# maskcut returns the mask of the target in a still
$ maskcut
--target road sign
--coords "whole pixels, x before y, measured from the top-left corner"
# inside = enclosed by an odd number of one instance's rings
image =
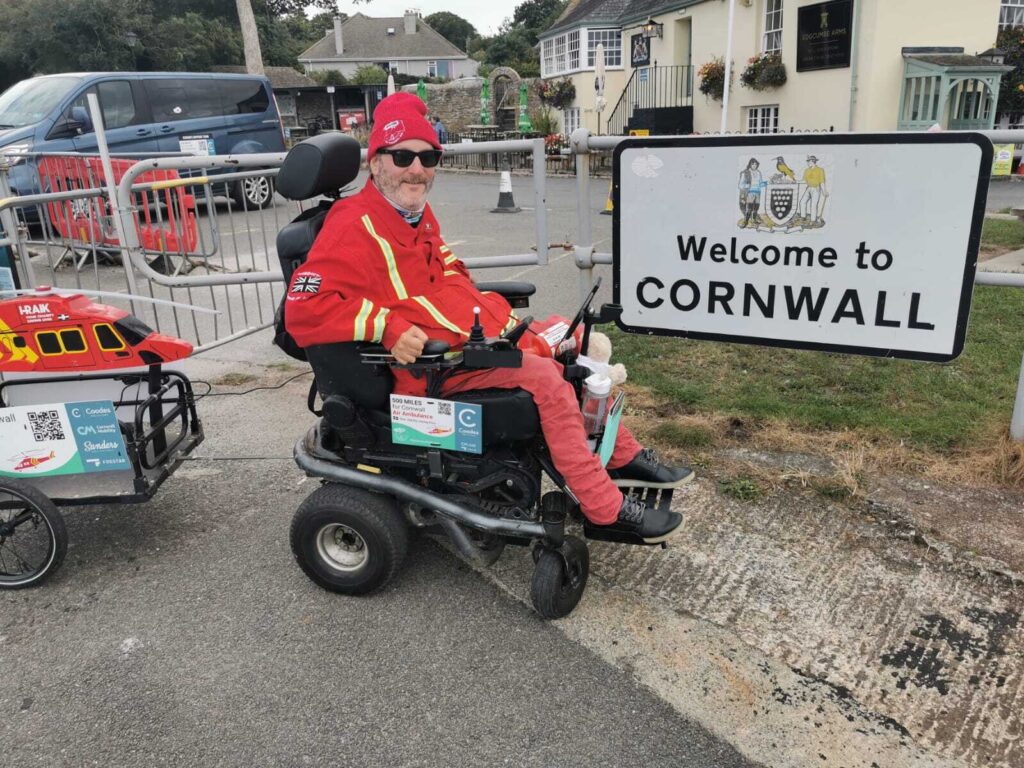
[[[618,324],[627,331],[767,345],[936,361],[950,361],[963,350],[992,156],[992,144],[980,134],[866,134],[660,139],[628,139],[618,145],[614,157],[614,299],[624,307]]]

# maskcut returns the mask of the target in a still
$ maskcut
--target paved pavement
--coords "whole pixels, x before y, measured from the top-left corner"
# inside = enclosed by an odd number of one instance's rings
[[[189,462],[145,506],[76,508],[66,514],[71,545],[67,561],[51,582],[39,589],[0,595],[0,735],[5,762],[20,765],[403,765],[584,765],[747,766],[749,762],[637,683],[626,670],[616,669],[504,595],[426,538],[415,540],[406,569],[387,591],[365,599],[339,597],[315,587],[294,564],[287,542],[289,517],[314,486],[290,461],[291,444],[312,419],[305,411],[305,378],[277,390],[203,399],[199,404],[209,439]],[[283,381],[291,372],[207,358],[192,361],[196,378],[245,373],[256,379],[235,389]],[[265,333],[253,349],[267,351]]]

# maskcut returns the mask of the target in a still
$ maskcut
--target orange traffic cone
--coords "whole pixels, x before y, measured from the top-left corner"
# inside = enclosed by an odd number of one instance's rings
[[[614,212],[614,207],[612,197],[612,184],[613,183],[609,182],[609,187],[608,194],[605,207],[601,212],[602,215],[610,215]]]

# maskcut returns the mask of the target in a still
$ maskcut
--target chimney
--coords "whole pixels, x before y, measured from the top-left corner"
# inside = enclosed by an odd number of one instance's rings
[[[344,49],[343,47],[342,20],[340,15],[335,15],[333,19],[334,25],[334,35],[336,52],[337,56],[343,54]]]
[[[406,10],[404,17],[404,28],[405,34],[410,35],[415,34],[417,30],[417,26],[418,12],[414,10]]]

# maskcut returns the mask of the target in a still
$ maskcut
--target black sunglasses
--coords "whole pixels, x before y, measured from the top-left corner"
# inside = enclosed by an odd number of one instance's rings
[[[441,150],[435,149],[424,150],[419,152],[415,152],[407,149],[379,149],[377,154],[386,154],[392,156],[395,166],[403,168],[410,167],[417,157],[424,168],[432,168],[437,166],[443,154]]]

